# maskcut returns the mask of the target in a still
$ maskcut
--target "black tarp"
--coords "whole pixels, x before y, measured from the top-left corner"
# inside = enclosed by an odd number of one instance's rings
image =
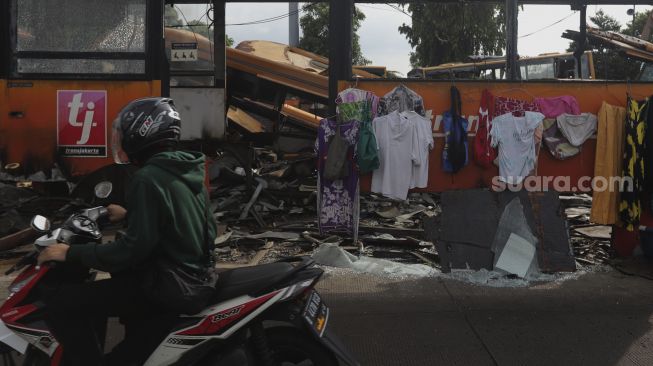
[[[446,272],[449,268],[492,269],[493,265],[494,254],[491,250],[492,239],[495,235],[500,213],[496,195],[487,190],[481,189],[470,190],[450,191],[442,193],[441,198],[442,211],[440,240],[435,243],[441,259],[441,265]]]
[[[442,215],[439,224],[436,220],[430,224],[425,224],[425,232],[427,239],[434,242],[439,253],[443,270],[447,271],[451,268],[492,269],[495,253],[491,249],[501,214],[508,203],[515,197],[519,197],[531,232],[538,240],[536,253],[540,272],[575,271],[575,262],[571,248],[566,220],[561,207],[558,193],[553,191],[545,192],[507,191],[496,193],[481,188],[471,190],[449,191],[441,194]]]

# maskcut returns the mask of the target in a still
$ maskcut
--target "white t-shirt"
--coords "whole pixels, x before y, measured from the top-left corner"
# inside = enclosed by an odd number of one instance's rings
[[[511,113],[501,115],[493,119],[490,133],[491,137],[491,147],[498,147],[499,170],[500,180],[510,184],[520,184],[529,173],[535,167],[536,157],[534,135],[535,130],[544,119],[544,115],[538,112],[532,112],[526,111],[524,117],[516,117]]]
[[[434,146],[431,124],[430,120],[413,111],[400,112],[402,120],[415,125],[415,132],[416,134],[415,141],[418,154],[416,164],[413,165],[412,170],[412,174],[410,184],[410,188],[426,188],[428,183],[429,167],[429,152]]]
[[[394,199],[405,200],[410,187],[413,165],[419,163],[416,139],[416,124],[407,122],[406,118],[402,118],[396,110],[388,115],[375,118],[372,123],[379,151],[380,167],[373,172],[371,191]]]

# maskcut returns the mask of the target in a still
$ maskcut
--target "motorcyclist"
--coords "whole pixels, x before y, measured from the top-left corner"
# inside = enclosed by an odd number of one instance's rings
[[[137,99],[125,106],[113,123],[112,140],[113,155],[117,163],[130,162],[140,167],[134,176],[127,191],[127,209],[114,205],[108,206],[111,221],[127,218],[127,228],[124,236],[106,244],[69,245],[58,243],[43,250],[38,259],[39,263],[53,261],[77,263],[111,273],[111,278],[92,282],[65,285],[46,301],[48,308],[48,323],[63,346],[64,365],[142,364],[167,333],[177,313],[152,304],[144,295],[142,277],[143,270],[156,256],[162,256],[189,270],[202,271],[208,262],[202,246],[207,234],[214,239],[216,231],[214,220],[206,220],[206,196],[204,185],[204,156],[200,153],[177,151],[181,120],[171,98],[152,98]],[[102,358],[101,332],[97,328],[97,318],[104,321],[111,316],[119,316],[126,321],[126,337],[111,353],[109,357]]]

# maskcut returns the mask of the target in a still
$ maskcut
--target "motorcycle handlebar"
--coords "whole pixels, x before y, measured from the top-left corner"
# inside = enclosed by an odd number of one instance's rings
[[[8,275],[20,269],[26,265],[32,263],[30,262],[35,261],[38,256],[38,251],[35,250],[30,252],[24,256],[15,264],[3,274]]]
[[[98,221],[103,219],[107,219],[109,216],[109,212],[107,208],[103,206],[100,206],[93,208],[86,211],[89,218],[94,221]]]

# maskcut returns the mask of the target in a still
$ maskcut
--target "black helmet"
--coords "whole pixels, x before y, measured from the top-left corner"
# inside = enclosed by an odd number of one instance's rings
[[[181,121],[172,99],[159,97],[151,97],[134,100],[124,107],[113,122],[112,135],[112,149],[115,162],[121,164],[127,163],[150,148],[165,146],[174,146],[178,143],[181,129]]]

